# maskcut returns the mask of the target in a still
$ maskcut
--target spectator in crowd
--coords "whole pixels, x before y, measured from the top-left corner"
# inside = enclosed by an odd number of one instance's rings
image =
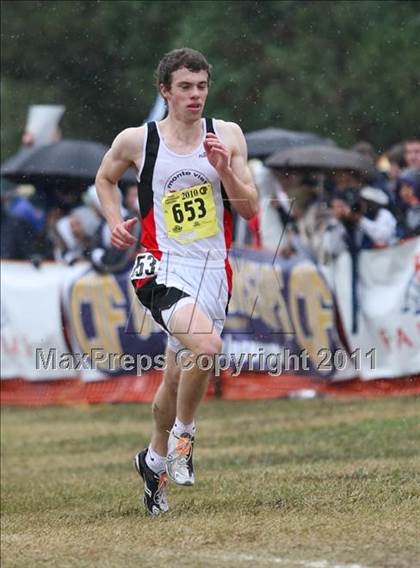
[[[360,192],[361,204],[360,208],[359,227],[363,235],[362,248],[369,248],[387,246],[395,242],[397,222],[395,217],[388,208],[390,204],[389,198],[385,192],[377,188],[366,186]]]
[[[16,189],[12,200],[9,206],[9,214],[27,223],[30,227],[31,250],[32,250],[31,258],[36,257],[37,264],[44,259],[53,259],[53,245],[48,236],[49,216],[43,195],[36,191],[35,187],[31,185],[19,185]]]
[[[397,189],[398,201],[402,214],[400,222],[402,226],[401,237],[410,237],[420,235],[420,169],[409,168],[402,171],[398,181]]]
[[[396,199],[395,195],[398,179],[401,173],[405,166],[404,151],[404,144],[400,143],[395,145],[388,150],[386,154],[386,158],[388,163],[387,166],[388,182],[387,187],[388,191],[393,197],[394,203]]]
[[[20,219],[9,214],[2,204],[1,211],[1,258],[5,260],[28,260],[32,258],[36,251],[35,250],[33,236],[33,230],[29,223],[24,220]]]
[[[124,194],[124,198],[123,202],[124,206],[127,211],[129,218],[134,217],[139,217],[140,213],[139,208],[138,189],[136,184],[131,184],[126,187]]]
[[[389,199],[385,192],[378,188],[367,186],[360,191],[359,197],[349,192],[336,193],[331,200],[331,210],[335,220],[328,225],[323,237],[323,261],[337,256],[343,251],[348,250],[354,254],[359,250],[390,245],[395,241],[397,222],[394,216],[388,209]]]
[[[280,236],[283,231],[283,224],[275,206],[272,206],[273,200],[278,202],[283,199],[288,202],[288,199],[282,188],[280,183],[272,169],[267,167],[259,160],[253,159],[248,162],[253,179],[259,195],[259,234],[260,242],[262,247],[276,250],[278,246]],[[249,223],[240,217],[236,218],[234,215],[235,222],[234,226],[235,242],[240,245],[246,244],[250,238],[249,231]]]
[[[78,261],[86,258],[92,249],[93,243],[93,236],[98,229],[101,223],[101,219],[91,207],[87,206],[81,206],[76,208],[67,216],[61,218],[53,230],[53,240],[55,245],[54,254],[55,260],[71,265]]]
[[[420,137],[414,137],[406,140],[404,144],[404,156],[407,168],[412,169],[420,169]]]
[[[372,165],[376,167],[376,165],[378,158],[373,146],[371,143],[364,141],[358,141],[351,149],[351,150],[360,154],[364,156],[368,160],[372,163]]]
[[[315,258],[319,256],[322,243],[322,234],[327,222],[329,215],[325,201],[320,195],[318,178],[314,175],[307,172],[289,170],[276,172],[277,177],[281,185],[282,189],[272,201],[272,206],[276,209],[281,221],[282,226],[286,229],[280,244],[279,252],[284,256],[289,256],[296,252],[301,252]],[[279,233],[278,240],[283,234]]]
[[[59,221],[63,216],[63,210],[56,206],[46,208],[46,219],[44,232],[45,234],[44,247],[40,254],[43,260],[55,260],[56,234],[56,226]]]
[[[366,158],[372,165],[373,173],[368,176],[366,180],[369,185],[380,188],[387,191],[387,177],[385,173],[379,170],[377,166],[379,158],[375,151],[373,146],[368,142],[364,141],[360,141],[353,146],[351,150],[360,154]]]
[[[334,194],[353,194],[357,195],[360,189],[365,185],[363,176],[360,172],[351,170],[335,170],[326,181],[326,189],[330,196]]]
[[[35,187],[30,185],[20,185],[15,190],[9,206],[9,213],[14,216],[20,219],[23,219],[28,222],[36,233],[40,233],[44,228],[46,217],[45,211],[35,203],[36,199],[34,199],[35,193]]]
[[[35,231],[32,225],[26,219],[20,218],[10,213],[10,206],[16,195],[14,186],[2,179],[1,184],[1,258],[7,260],[13,259],[18,260],[28,260],[35,252],[34,246],[35,238]]]
[[[72,210],[81,205],[81,197],[83,190],[87,187],[77,183],[73,185],[62,182],[59,182],[51,186],[42,187],[42,183],[37,187],[37,191],[45,193],[46,206],[48,210],[52,208],[58,208],[61,212],[62,215],[68,215]]]
[[[102,211],[95,185],[88,187],[83,199],[86,205],[91,208],[100,219],[99,225],[93,235],[90,244],[90,249],[88,255],[94,269],[101,273],[118,272],[126,270],[132,262],[138,247],[138,242],[140,234],[140,223],[137,223],[133,230],[132,234],[136,237],[137,242],[126,250],[120,250],[113,247],[111,243],[111,232]],[[122,204],[122,196],[120,192],[121,209],[122,217],[126,220],[133,217],[138,217],[138,205],[137,186],[129,186],[130,194],[126,194],[126,202],[131,209],[129,212]],[[133,189],[135,189],[135,199]],[[129,198],[127,203],[127,195]]]

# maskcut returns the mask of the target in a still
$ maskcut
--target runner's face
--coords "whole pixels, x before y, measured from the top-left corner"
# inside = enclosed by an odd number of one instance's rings
[[[196,72],[192,72],[185,68],[181,68],[172,73],[172,82],[171,87],[168,91],[164,86],[161,86],[162,95],[166,98],[168,105],[169,113],[187,121],[196,120],[201,118],[208,92],[208,73],[204,70]]]

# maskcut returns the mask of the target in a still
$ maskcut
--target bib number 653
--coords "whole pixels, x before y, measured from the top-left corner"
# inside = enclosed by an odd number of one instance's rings
[[[151,253],[141,253],[137,255],[137,256],[130,276],[131,280],[143,279],[144,278],[149,278],[155,275],[157,271],[158,267],[160,263]]]

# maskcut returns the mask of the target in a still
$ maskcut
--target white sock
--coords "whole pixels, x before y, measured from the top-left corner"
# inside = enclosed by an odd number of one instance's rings
[[[149,445],[145,460],[148,467],[155,473],[159,474],[165,471],[166,467],[166,456],[161,456]]]
[[[175,422],[173,427],[173,431],[176,436],[180,436],[184,433],[187,433],[194,437],[195,429],[195,423],[194,419],[190,424],[185,424],[176,417]]]

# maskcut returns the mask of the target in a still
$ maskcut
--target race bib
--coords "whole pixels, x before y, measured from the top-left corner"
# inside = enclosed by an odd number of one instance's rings
[[[155,258],[151,253],[141,253],[136,256],[134,266],[130,275],[130,280],[136,280],[145,278],[149,278],[155,275],[159,267],[160,261]]]
[[[165,222],[169,237],[174,239],[181,244],[187,244],[197,240],[206,238],[217,234],[219,230],[216,213],[216,207],[214,199],[212,185],[207,183],[190,187],[176,192],[168,193],[162,198],[162,204]]]

